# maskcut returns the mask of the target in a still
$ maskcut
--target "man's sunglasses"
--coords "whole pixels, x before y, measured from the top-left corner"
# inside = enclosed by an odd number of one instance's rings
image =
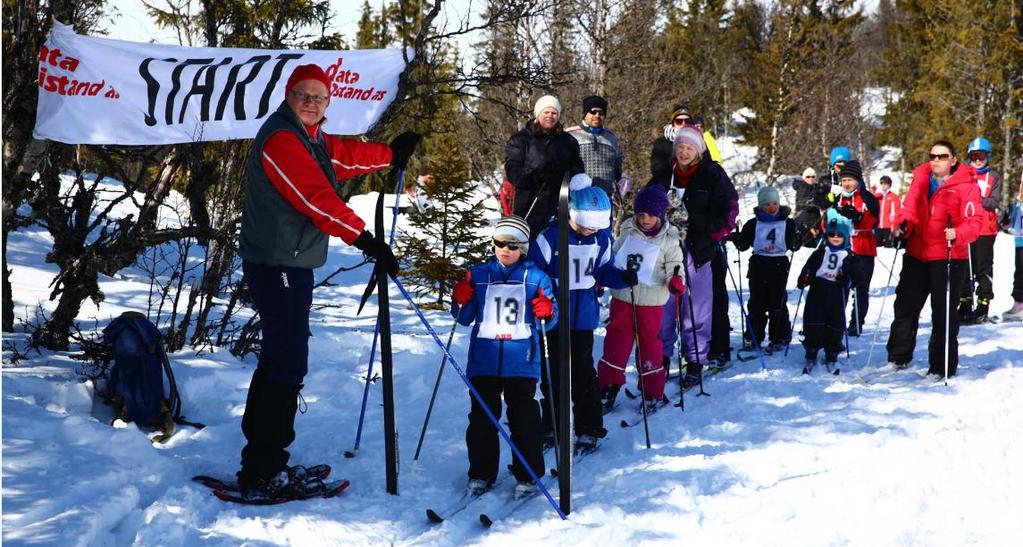
[[[690,122],[690,118],[686,117],[677,117],[672,121],[676,125],[682,125],[686,124]]]
[[[944,161],[949,159],[951,156],[951,154],[945,153],[940,154],[936,154],[930,153],[932,154],[928,154],[929,160],[933,161],[936,160],[940,160]]]
[[[817,177],[813,175],[809,175],[804,177],[804,178],[809,179],[814,179]]]
[[[493,240],[494,245],[498,248],[506,248],[511,251],[516,251],[520,249],[521,244],[516,242],[508,242],[497,240]]]
[[[604,110],[597,108],[593,108],[588,111],[589,115],[600,116],[604,116],[605,114]]]

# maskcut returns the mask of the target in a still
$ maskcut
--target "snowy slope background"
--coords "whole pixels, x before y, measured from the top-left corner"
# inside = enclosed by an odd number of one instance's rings
[[[801,376],[802,351],[796,340],[788,357],[768,356],[764,372],[756,360],[744,362],[706,382],[710,397],[687,396],[685,413],[670,407],[651,417],[652,450],[645,450],[642,427],[620,430],[617,421],[635,416],[627,404],[605,419],[610,433],[599,451],[574,467],[573,514],[561,522],[542,498],[537,498],[489,531],[478,525],[478,513],[500,506],[510,493],[510,480],[472,509],[441,525],[428,525],[423,509],[443,507],[462,492],[466,478],[464,435],[469,404],[466,389],[452,369],[446,370],[420,462],[411,461],[442,354],[396,290],[391,291],[397,417],[401,454],[400,497],[384,492],[381,386],[373,383],[361,450],[354,460],[341,455],[353,445],[376,310],[372,300],[361,316],[354,316],[369,267],[344,273],[335,285],[316,290],[312,322],[310,369],[303,392],[309,410],[298,418],[292,463],[331,463],[335,476],[350,478],[353,486],[339,498],[265,507],[237,506],[220,501],[189,478],[198,473],[232,477],[243,441],[239,424],[255,359],[238,360],[222,349],[200,354],[186,350],[171,356],[187,417],[208,424],[202,431],[181,427],[167,444],[153,445],[136,427],[110,428],[108,408],[94,401],[92,385],[78,381],[79,364],[64,353],[45,352],[11,364],[8,344],[24,349],[25,334],[6,335],[2,383],[3,541],[12,545],[463,544],[551,543],[555,544],[854,545],[1014,545],[1023,537],[1023,477],[1017,467],[1023,459],[1023,406],[1017,402],[1023,386],[1023,323],[964,327],[960,334],[961,372],[945,386],[922,379],[931,320],[925,307],[912,370],[862,383],[883,368],[893,296],[880,303],[897,282],[901,258],[888,285],[893,250],[882,249],[873,279],[865,336],[851,341],[851,359],[841,358],[842,375]],[[17,316],[26,322],[54,304],[45,299],[56,268],[42,260],[52,243],[44,230],[29,227],[13,233],[8,243]],[[126,309],[145,309],[149,287],[142,270],[132,268],[99,281],[108,298],[99,308],[87,302],[79,318],[84,330],[97,330]],[[1000,233],[996,243],[994,316],[1011,307],[1012,239]],[[327,264],[316,277],[362,260],[357,251],[334,240]],[[730,173],[744,169],[752,154],[724,139],[722,143]],[[453,323],[448,314],[430,311],[428,320],[443,337]],[[375,194],[353,198],[353,207],[366,219],[371,218]],[[468,337],[464,328],[456,335],[452,352],[463,365]],[[733,346],[738,346],[741,316],[732,294]],[[752,189],[743,195],[740,218],[749,218],[756,198]],[[867,360],[879,313],[883,315],[871,364]],[[798,271],[810,251],[796,252],[793,270]],[[594,357],[599,359],[604,332],[598,328]],[[796,307],[797,291],[790,291],[790,311]],[[677,400],[679,388],[670,385],[667,393]],[[740,258],[730,245],[730,262]]]

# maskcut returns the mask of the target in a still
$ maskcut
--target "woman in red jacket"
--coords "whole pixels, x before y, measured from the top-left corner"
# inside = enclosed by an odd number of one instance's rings
[[[951,290],[950,301],[958,302],[966,272],[968,255],[967,246],[979,237],[983,216],[976,171],[972,167],[958,164],[953,144],[941,139],[931,146],[928,162],[914,169],[912,182],[892,231],[892,237],[906,241],[901,277],[897,286],[893,320],[887,345],[889,363],[896,369],[906,368],[912,358],[921,311],[927,298],[931,298],[931,333],[928,351],[929,373],[940,376],[944,374],[946,301],[946,290]],[[955,376],[958,362],[957,338],[959,327],[958,313],[950,313],[948,375]],[[946,274],[949,260],[951,282]]]

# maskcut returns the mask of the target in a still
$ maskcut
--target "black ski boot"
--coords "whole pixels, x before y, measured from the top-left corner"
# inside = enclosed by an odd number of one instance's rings
[[[972,302],[972,298],[968,296],[961,298],[958,310],[960,324],[965,325],[972,325],[975,321],[975,317]]]
[[[613,409],[615,405],[615,401],[622,386],[614,385],[610,385],[605,388],[601,394],[601,400],[602,410],[605,414]]]
[[[976,308],[973,315],[974,324],[981,324],[989,322],[988,314],[989,304],[989,299],[985,298],[978,298]]]

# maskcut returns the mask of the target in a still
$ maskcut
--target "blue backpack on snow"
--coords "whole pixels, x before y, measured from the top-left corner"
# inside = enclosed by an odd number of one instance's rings
[[[140,427],[155,428],[162,431],[155,439],[163,443],[173,433],[175,422],[201,428],[202,424],[185,421],[181,413],[181,399],[164,345],[164,335],[141,313],[128,311],[112,321],[103,331],[103,341],[111,350],[113,359],[108,386],[108,399],[114,405],[116,418],[135,423]],[[164,384],[164,375],[167,379],[167,390]]]

